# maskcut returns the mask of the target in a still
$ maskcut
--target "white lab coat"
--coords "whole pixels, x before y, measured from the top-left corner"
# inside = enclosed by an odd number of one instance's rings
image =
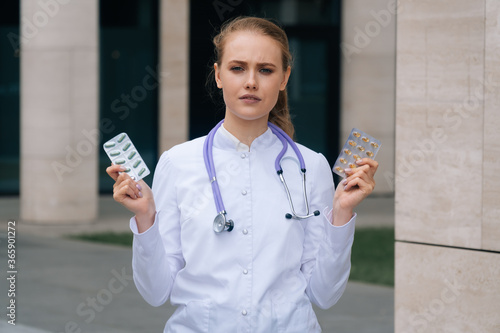
[[[216,234],[211,227],[217,212],[203,157],[203,145],[205,136],[174,147],[162,155],[156,169],[153,182],[153,191],[157,210],[154,225],[142,234],[138,233],[135,218],[131,219],[130,227],[134,234],[133,255],[133,273],[136,286],[146,301],[156,307],[169,300],[179,307],[166,324],[164,332],[288,332],[321,332],[311,302],[322,308],[328,308],[335,304],[344,291],[350,271],[350,256],[354,233],[355,216],[343,227],[332,226],[329,221],[334,191],[332,172],[324,156],[299,145],[306,163],[307,173],[307,189],[311,212],[318,209],[322,215],[301,221],[285,219],[285,214],[291,212],[285,191],[275,171],[274,162],[283,145],[270,129],[253,141],[249,151],[243,152],[245,146],[222,127],[215,134],[213,150],[214,161],[221,193],[228,217],[234,221],[234,231]],[[290,146],[282,161],[283,170],[298,215],[306,213],[297,157]]]

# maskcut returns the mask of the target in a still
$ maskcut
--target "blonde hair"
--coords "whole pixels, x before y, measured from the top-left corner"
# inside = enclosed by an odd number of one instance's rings
[[[213,39],[215,58],[215,62],[220,66],[223,54],[226,39],[231,33],[239,31],[247,31],[259,33],[265,36],[268,36],[278,42],[282,52],[282,63],[283,71],[292,66],[292,56],[289,50],[289,46],[288,39],[284,30],[272,22],[266,19],[254,17],[238,17],[223,24],[219,33]],[[293,139],[295,131],[291,119],[288,104],[286,87],[283,91],[279,91],[277,102],[269,114],[269,121],[279,127],[284,131]],[[214,72],[212,68],[211,77],[213,82]]]

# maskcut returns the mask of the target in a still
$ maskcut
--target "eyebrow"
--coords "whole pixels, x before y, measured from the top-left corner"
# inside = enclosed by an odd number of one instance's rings
[[[232,60],[228,62],[230,63],[228,64],[234,64],[247,65],[247,62],[238,60]],[[259,63],[256,65],[263,67],[267,66],[268,67],[278,67],[272,63],[269,63],[265,62],[263,63]]]

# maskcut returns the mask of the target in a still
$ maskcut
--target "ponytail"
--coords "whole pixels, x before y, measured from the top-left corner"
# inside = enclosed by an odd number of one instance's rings
[[[285,90],[279,92],[277,103],[271,111],[269,115],[269,121],[283,130],[290,138],[294,139],[295,130],[291,119],[289,110],[288,106],[287,95],[286,87]]]

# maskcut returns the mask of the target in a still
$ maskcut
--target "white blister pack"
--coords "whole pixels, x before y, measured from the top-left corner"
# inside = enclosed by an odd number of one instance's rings
[[[348,168],[353,169],[357,167],[356,160],[367,157],[373,159],[374,159],[381,146],[381,142],[373,137],[356,128],[353,128],[336,161],[332,169],[334,173],[342,177],[345,177],[345,169]]]
[[[103,148],[113,164],[121,165],[125,167],[125,171],[130,177],[136,181],[138,181],[150,174],[150,171],[135,147],[129,137],[126,133],[121,133],[110,140],[103,144]]]

